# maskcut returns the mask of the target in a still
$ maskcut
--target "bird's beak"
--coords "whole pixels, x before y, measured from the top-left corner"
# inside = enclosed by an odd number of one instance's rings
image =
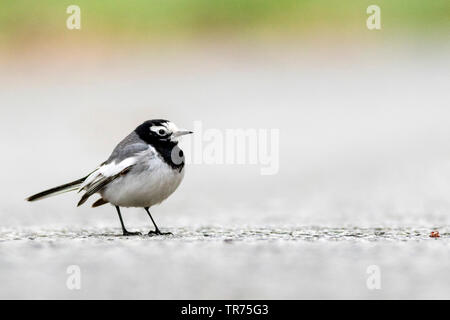
[[[175,137],[179,137],[185,135],[191,134],[193,133],[192,131],[184,130],[180,130],[178,131],[173,133],[172,137],[177,138]]]

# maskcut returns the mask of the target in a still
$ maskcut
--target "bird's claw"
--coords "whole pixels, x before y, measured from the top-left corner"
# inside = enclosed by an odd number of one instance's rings
[[[140,232],[134,232],[124,231],[123,234],[123,236],[138,236],[143,234]]]
[[[147,234],[149,235],[147,236],[165,235],[174,235],[170,232],[162,232],[158,229],[159,230],[151,231]]]

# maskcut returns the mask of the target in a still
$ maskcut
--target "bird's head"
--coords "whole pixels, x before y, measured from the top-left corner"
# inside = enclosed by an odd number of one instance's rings
[[[192,134],[192,131],[184,130],[179,129],[173,122],[167,120],[159,119],[152,120],[148,120],[136,128],[136,132],[139,136],[143,140],[150,144],[161,143],[168,143],[177,144],[180,137],[188,134]]]

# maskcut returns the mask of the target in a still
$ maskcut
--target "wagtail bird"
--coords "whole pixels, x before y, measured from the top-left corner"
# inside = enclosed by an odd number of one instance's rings
[[[140,233],[127,231],[122,218],[120,207],[141,207],[145,209],[155,227],[155,231],[150,231],[148,235],[162,235],[171,233],[162,233],[157,226],[150,213],[149,208],[167,199],[179,186],[184,176],[184,157],[183,152],[178,146],[179,137],[192,133],[191,131],[179,130],[171,121],[157,119],[147,121],[139,126],[116,146],[109,158],[94,171],[83,178],[42,192],[27,198],[28,201],[35,201],[66,192],[73,191],[85,192],[78,203],[78,207],[86,202],[88,198],[97,193],[101,196],[91,207],[97,207],[109,203],[116,208],[124,235],[140,235]]]

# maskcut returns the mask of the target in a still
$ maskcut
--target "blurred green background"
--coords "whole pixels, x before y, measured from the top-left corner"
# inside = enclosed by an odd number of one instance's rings
[[[41,42],[73,40],[79,37],[80,41],[125,41],[137,41],[183,39],[188,40],[220,35],[225,36],[249,37],[259,39],[275,39],[282,37],[310,36],[314,38],[321,35],[326,38],[334,35],[364,37],[368,32],[365,21],[367,19],[366,8],[373,3],[381,7],[382,30],[382,37],[394,37],[398,35],[448,35],[450,28],[450,0],[434,0],[430,1],[418,0],[344,0],[340,1],[326,0],[175,0],[113,0],[109,1],[75,0],[2,0],[0,4],[0,40],[2,46],[24,46]],[[82,29],[77,33],[69,32],[65,23],[68,16],[65,9],[72,4],[80,5]]]

